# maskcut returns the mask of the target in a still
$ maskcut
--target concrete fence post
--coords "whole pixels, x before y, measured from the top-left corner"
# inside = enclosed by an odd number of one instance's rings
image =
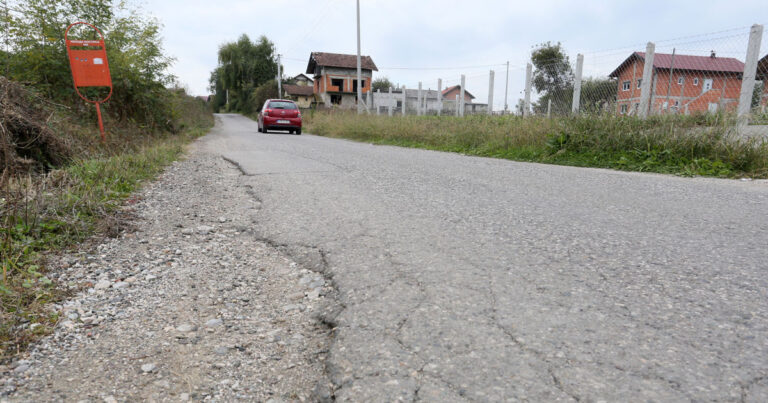
[[[551,108],[552,102],[551,97],[548,101],[547,110],[547,118],[551,118]]]
[[[750,113],[753,93],[755,85],[755,81],[763,31],[763,26],[755,23],[750,30],[750,35],[746,55],[745,64],[738,108],[737,113],[739,118],[746,124]]]
[[[463,117],[465,113],[465,75],[462,74],[461,77],[460,98],[459,103],[460,101],[459,116]]]
[[[417,104],[417,116],[421,116],[422,114],[422,99],[423,95],[422,90],[422,81],[418,83]]]
[[[402,116],[406,116],[407,103],[406,88],[404,85],[402,88],[402,111],[401,109]]]
[[[580,106],[581,88],[582,81],[583,61],[584,58],[582,54],[577,54],[577,62],[575,76],[573,96],[572,103],[572,113],[576,115],[579,111]]]
[[[528,63],[526,67],[526,81],[525,86],[524,105],[523,116],[526,117],[530,115],[531,111],[531,98],[532,76],[532,64]]]
[[[441,114],[443,105],[442,100],[442,79],[438,79],[437,102],[437,115],[440,116]]]
[[[389,87],[389,91],[388,89],[389,94],[388,101],[389,99],[388,112],[388,116],[391,117],[393,116],[393,103],[395,103],[395,101],[392,95],[392,87]]]
[[[460,95],[456,94],[455,99],[455,116],[460,116],[459,113],[460,104],[459,100],[459,96]]]
[[[495,73],[492,69],[490,72],[489,79],[489,86],[488,105],[488,109],[487,113],[490,115],[494,114],[493,113],[493,99],[494,81],[494,77]]]
[[[643,74],[641,86],[641,91],[638,116],[643,119],[647,118],[651,106],[650,103],[652,89],[654,68],[653,67],[655,51],[655,44],[650,41],[647,45],[646,49]],[[633,82],[629,85],[635,85]]]

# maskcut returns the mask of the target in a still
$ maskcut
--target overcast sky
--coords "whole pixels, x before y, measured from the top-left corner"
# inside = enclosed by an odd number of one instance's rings
[[[523,94],[525,68],[533,46],[546,41],[561,42],[574,63],[578,52],[585,54],[585,76],[605,76],[633,51],[643,51],[648,40],[657,42],[657,52],[670,52],[674,46],[678,53],[708,55],[711,49],[720,55],[744,59],[750,25],[757,23],[768,25],[768,1],[764,0],[590,1],[442,0],[361,0],[362,54],[371,56],[379,68],[374,77],[386,76],[393,82],[415,88],[421,80],[425,88],[437,89],[437,78],[443,78],[443,86],[457,84],[461,74],[467,75],[467,89],[478,97],[477,102],[487,103],[489,69],[496,72],[494,104],[498,110],[504,106],[505,62],[510,61],[509,101],[510,109]],[[355,0],[229,0],[225,1],[163,0],[143,3],[143,10],[162,20],[165,50],[177,60],[171,71],[195,95],[207,94],[209,73],[217,65],[217,50],[221,44],[235,40],[244,33],[255,39],[264,34],[274,42],[283,58],[286,77],[304,73],[310,52],[317,51],[354,54],[356,49]],[[762,44],[762,54],[768,52],[768,26]]]

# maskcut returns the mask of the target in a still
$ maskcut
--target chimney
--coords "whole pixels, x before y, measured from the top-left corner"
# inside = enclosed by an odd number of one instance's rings
[[[711,53],[710,57],[714,59],[715,57],[716,59],[716,54],[714,50],[712,50]]]

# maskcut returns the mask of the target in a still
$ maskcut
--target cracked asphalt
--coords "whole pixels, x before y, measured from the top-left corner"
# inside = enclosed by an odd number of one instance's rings
[[[676,177],[523,163],[314,137],[258,133],[256,123],[238,115],[217,115],[217,126],[202,145],[241,166],[241,186],[250,186],[263,205],[253,231],[276,245],[305,245],[322,252],[324,269],[338,290],[337,313],[326,318],[336,329],[325,369],[337,401],[425,400],[430,401],[768,401],[768,182]]]

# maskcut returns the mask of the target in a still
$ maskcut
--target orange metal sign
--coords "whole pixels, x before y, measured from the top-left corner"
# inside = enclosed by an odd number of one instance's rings
[[[103,34],[96,27],[91,24],[83,22],[77,22],[68,26],[65,33],[65,41],[73,78],[75,90],[80,97],[87,102],[95,104],[97,111],[98,121],[102,139],[105,140],[105,133],[100,108],[100,104],[105,102],[112,96],[112,85]],[[100,36],[101,40],[72,40],[68,39],[68,33],[73,26],[82,24],[87,25],[95,30]],[[109,87],[109,93],[105,98],[98,100],[91,100],[82,95],[79,89],[85,87]]]

